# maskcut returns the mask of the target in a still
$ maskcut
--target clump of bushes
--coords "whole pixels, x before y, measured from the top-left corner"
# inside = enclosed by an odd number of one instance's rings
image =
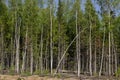
[[[31,76],[31,73],[27,71],[20,74],[23,76]]]

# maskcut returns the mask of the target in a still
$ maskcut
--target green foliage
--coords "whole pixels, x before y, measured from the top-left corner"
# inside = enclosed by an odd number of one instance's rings
[[[43,74],[47,75],[48,73],[49,75],[49,70],[43,70]]]
[[[31,73],[28,71],[21,73],[22,76],[31,76]]]
[[[63,10],[64,12],[63,4],[61,0],[59,0],[58,8],[57,17],[59,23],[62,24],[63,22]]]
[[[61,78],[62,76],[59,72],[56,76],[57,78]]]
[[[91,26],[93,27],[95,23],[99,22],[98,19],[98,15],[97,15],[94,7],[91,1],[92,0],[87,0],[85,6],[85,17],[87,20],[86,21],[87,25],[90,25],[90,21],[93,25]]]
[[[36,70],[34,73],[35,75],[39,75],[40,74],[40,70]]]
[[[15,73],[15,69],[14,71],[15,67],[13,66],[11,66],[9,70],[9,74],[12,75],[16,74]]]
[[[0,17],[3,17],[7,10],[7,8],[5,4],[1,1],[0,2]]]
[[[116,73],[115,71],[115,76],[118,77],[120,76],[120,66],[117,71]]]
[[[36,70],[34,73],[34,75],[48,75],[49,74],[49,70],[42,70],[42,74],[40,74],[41,71],[40,70]]]

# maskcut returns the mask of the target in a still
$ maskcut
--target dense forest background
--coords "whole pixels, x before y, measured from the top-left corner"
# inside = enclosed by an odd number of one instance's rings
[[[4,0],[0,0],[0,69],[1,73],[8,72],[6,73],[25,74],[37,74],[41,75],[50,73],[51,75],[62,72],[64,70],[68,71],[72,71],[76,73],[76,75],[80,76],[80,74],[99,75],[99,76],[104,75],[120,75],[120,13],[120,0],[8,0],[7,2]]]

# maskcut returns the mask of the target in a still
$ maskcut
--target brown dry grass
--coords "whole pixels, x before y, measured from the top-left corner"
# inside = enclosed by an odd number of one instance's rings
[[[37,75],[30,76],[26,77],[22,77],[19,75],[0,75],[0,80],[20,80],[17,78],[20,78],[22,80],[80,80],[76,78],[68,78],[64,79],[58,78],[54,77],[56,78],[48,77],[40,77]]]

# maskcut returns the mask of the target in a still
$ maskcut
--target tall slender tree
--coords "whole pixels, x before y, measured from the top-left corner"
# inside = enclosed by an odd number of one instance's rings
[[[53,27],[52,29],[53,25],[52,16],[52,10],[53,12],[52,8],[53,0],[51,0],[50,3],[50,48],[51,60],[51,75],[53,72],[53,39],[52,41],[53,35],[52,37],[53,33],[52,35],[53,32],[52,31]]]

